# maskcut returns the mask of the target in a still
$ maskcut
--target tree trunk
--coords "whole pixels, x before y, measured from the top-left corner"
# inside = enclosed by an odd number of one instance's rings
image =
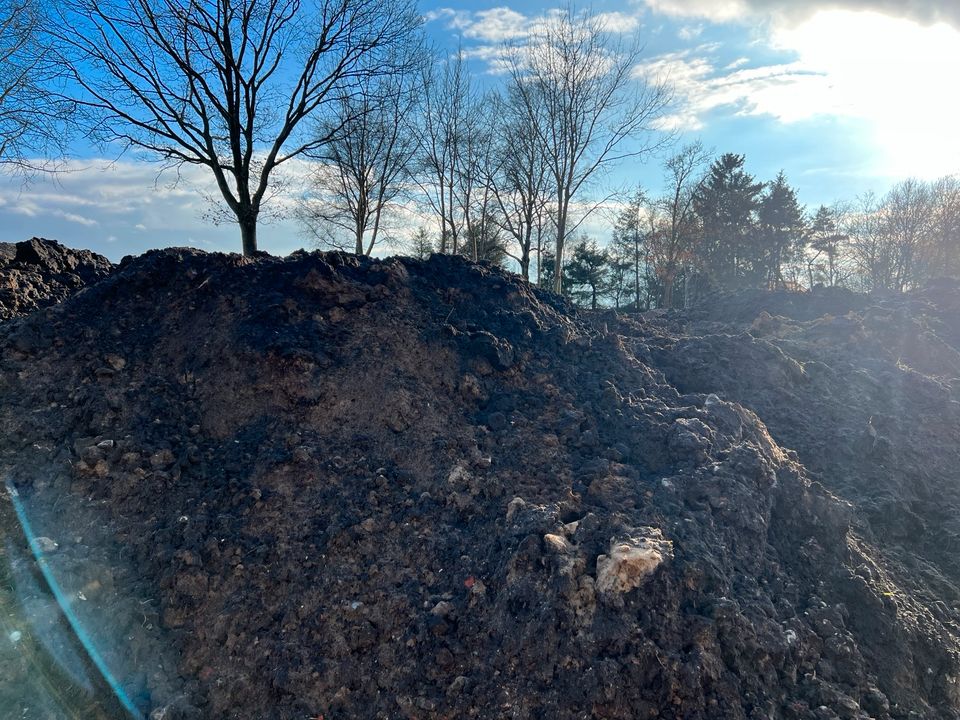
[[[359,256],[364,256],[363,231],[361,227],[359,222],[358,222],[355,229],[355,254]]]
[[[563,254],[565,242],[566,209],[558,211],[558,220],[555,259],[554,276],[554,292],[559,295],[562,294],[563,282]]]
[[[558,295],[562,294],[563,282],[563,242],[558,239],[556,246],[554,275],[553,286],[554,284],[553,291]]]
[[[641,302],[640,279],[640,242],[638,234],[635,234],[634,239],[634,263],[635,299],[635,304],[634,313],[639,315],[640,311]]]
[[[243,255],[247,257],[251,257],[255,255],[258,249],[257,244],[257,215],[252,213],[247,213],[242,217],[238,217],[238,222],[240,226],[241,232]]]
[[[673,300],[674,274],[671,272],[667,272],[664,277],[663,298],[663,307],[669,309],[673,307]]]
[[[540,231],[538,231],[536,252],[537,258],[537,272],[536,283],[537,287],[541,288],[543,287],[542,278],[542,235]]]
[[[521,261],[521,275],[523,279],[529,282],[529,273],[530,263],[529,252],[525,251],[522,256]]]

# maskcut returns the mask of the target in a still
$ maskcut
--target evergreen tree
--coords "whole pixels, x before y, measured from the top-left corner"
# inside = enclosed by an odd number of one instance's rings
[[[703,269],[714,284],[729,288],[757,285],[762,273],[756,230],[756,216],[763,184],[758,182],[744,170],[744,156],[728,153],[714,161],[704,182],[699,187],[694,197],[694,209],[701,222],[702,238],[700,253]]]
[[[811,253],[807,258],[808,281],[811,288],[817,282],[823,282],[828,286],[835,286],[839,280],[839,271],[838,262],[842,245],[848,237],[840,232],[838,225],[837,211],[833,208],[821,205],[817,210],[813,219],[810,224],[810,238],[809,245]],[[815,270],[821,257],[825,258],[823,262],[819,263],[821,269],[815,274]]]
[[[582,237],[574,246],[571,258],[564,270],[564,274],[571,291],[572,296],[582,305],[589,304],[590,308],[595,310],[598,305],[598,300],[607,285],[609,269],[609,257],[607,251],[598,247],[597,242]]]
[[[635,195],[618,216],[614,227],[611,250],[618,263],[623,265],[622,288],[618,298],[629,292],[632,296],[633,309],[637,311],[646,306],[647,284],[649,269],[647,241],[647,232],[643,219],[647,211],[648,202],[644,190],[638,189]]]
[[[436,247],[427,230],[422,225],[410,239],[410,249],[412,256],[420,260],[425,260],[436,251]]]
[[[471,223],[466,229],[464,240],[459,250],[468,257],[480,261],[486,261],[498,266],[502,266],[506,260],[508,248],[500,226],[489,213],[485,213],[480,221]]]
[[[608,251],[609,264],[608,268],[607,293],[613,301],[615,308],[620,309],[622,305],[631,305],[634,297],[634,262],[629,252],[624,252],[625,248],[621,245],[613,244]]]
[[[556,272],[556,263],[555,256],[550,252],[546,250],[542,252],[538,268],[539,282],[539,286],[544,289],[551,290],[554,288],[554,280]],[[569,287],[563,287],[563,295],[569,295]]]
[[[764,272],[763,280],[767,287],[774,287],[784,284],[783,265],[795,262],[803,255],[807,240],[807,230],[804,212],[797,199],[795,190],[789,185],[782,170],[773,182],[769,183],[757,209],[758,235],[761,243],[757,269]]]

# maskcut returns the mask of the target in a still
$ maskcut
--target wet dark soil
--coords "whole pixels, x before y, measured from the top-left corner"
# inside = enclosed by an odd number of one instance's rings
[[[0,461],[25,499],[61,494],[95,503],[156,599],[158,621],[178,653],[181,699],[170,703],[158,683],[144,707],[165,718],[927,718],[960,718],[955,536],[958,417],[954,395],[959,289],[952,285],[880,304],[854,296],[844,314],[777,317],[760,300],[743,302],[734,320],[711,316],[581,317],[565,304],[500,271],[454,258],[372,260],[318,253],[252,260],[168,249],[125,261],[110,275],[63,302],[0,326]]]

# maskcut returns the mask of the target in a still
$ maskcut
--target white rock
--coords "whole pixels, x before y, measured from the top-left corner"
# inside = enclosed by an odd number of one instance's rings
[[[608,555],[600,555],[597,560],[597,589],[602,596],[610,597],[620,595],[638,587],[662,564],[673,557],[672,542],[664,540],[659,529],[645,527],[638,528],[629,535],[612,539]]]
[[[571,549],[570,544],[565,537],[555,534],[544,534],[544,540],[548,548],[559,553],[566,553]]]

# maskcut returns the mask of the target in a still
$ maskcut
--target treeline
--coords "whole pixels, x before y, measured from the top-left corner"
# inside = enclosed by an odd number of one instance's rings
[[[801,290],[819,286],[844,287],[863,292],[882,290],[903,292],[939,277],[960,277],[960,179],[950,175],[931,182],[910,179],[898,183],[882,197],[871,194],[810,209],[801,205],[783,171],[770,181],[760,181],[746,170],[744,155],[724,154],[712,160],[699,142],[681,148],[664,161],[664,187],[658,196],[641,189],[618,211],[610,238],[575,237],[565,267],[564,293],[585,307],[610,306],[623,309],[681,308],[712,292],[753,288]],[[536,282],[549,287],[555,274],[556,260],[549,247],[539,257]],[[423,228],[416,237],[418,255],[432,248]],[[509,257],[505,249],[486,258],[501,264]]]
[[[670,139],[654,127],[670,101],[667,86],[637,76],[640,42],[609,31],[602,17],[567,8],[539,22],[522,44],[505,44],[498,49],[499,81],[491,88],[481,89],[462,52],[428,58],[426,66],[365,85],[362,92],[343,102],[324,129],[330,139],[312,157],[318,162],[296,212],[304,228],[321,244],[370,255],[385,236],[395,240],[416,218],[430,218],[411,240],[413,253],[460,253],[473,259],[512,263],[522,276],[561,292],[568,245],[586,218],[605,204],[598,182],[613,163],[647,155]]]
[[[244,254],[258,253],[261,218],[289,210],[292,195],[302,225],[314,241],[368,255],[428,217],[411,241],[411,252],[462,253],[474,259],[510,264],[528,279],[593,305],[673,307],[710,288],[795,287],[822,284],[905,290],[937,274],[958,274],[956,179],[903,182],[885,195],[807,211],[783,175],[764,182],[747,173],[742,155],[711,156],[695,143],[666,157],[662,193],[639,192],[626,203],[603,190],[612,166],[667,150],[674,138],[660,129],[672,97],[669,86],[641,72],[642,37],[617,32],[606,16],[565,7],[530,23],[520,40],[485,49],[481,60],[498,71],[481,87],[462,52],[444,54],[427,48],[415,0],[339,0],[305,3],[295,0],[62,0],[0,0],[0,168],[29,174],[55,168],[78,132],[112,152],[130,150],[175,169],[188,165],[204,168],[213,182],[219,211],[239,228]],[[612,238],[582,238],[585,220],[614,206],[620,209]]]
[[[0,166],[30,173],[34,156],[56,161],[72,129],[114,151],[131,150],[176,169],[188,164],[206,169],[215,186],[216,217],[237,223],[244,255],[257,254],[261,219],[289,209],[291,196],[297,197],[296,213],[313,240],[368,255],[414,216],[430,215],[439,252],[464,253],[476,259],[514,258],[524,276],[542,268],[547,250],[554,259],[553,288],[561,291],[567,242],[601,201],[598,181],[614,162],[645,156],[669,138],[656,129],[671,97],[666,86],[637,72],[643,40],[636,34],[624,35],[605,16],[568,7],[549,12],[526,28],[521,39],[490,49],[482,60],[499,70],[494,87],[481,90],[461,51],[450,55],[427,48],[415,0],[189,0],[0,0]]]
[[[555,17],[528,46],[502,48],[503,80],[495,87],[481,92],[461,53],[453,54],[380,90],[364,93],[356,107],[345,106],[337,121],[346,131],[332,134],[297,212],[304,226],[318,243],[369,255],[383,238],[404,239],[410,254],[456,253],[506,266],[541,286],[565,293],[584,305],[643,309],[682,306],[711,291],[750,288],[808,288],[818,284],[856,288],[906,290],[937,274],[960,272],[960,208],[956,178],[945,178],[934,183],[906,180],[882,198],[869,197],[812,209],[802,206],[784,174],[762,181],[747,171],[744,156],[727,153],[714,158],[698,141],[668,152],[670,138],[651,129],[666,104],[669,89],[630,78],[636,50],[611,50],[610,37],[599,20],[569,14]],[[642,189],[626,202],[600,192],[597,182],[611,163],[657,150],[664,149],[663,185],[658,194]],[[580,230],[586,218],[618,206],[611,237],[586,237]],[[621,58],[621,67],[600,61],[609,56]],[[410,238],[409,228],[420,221],[420,226]]]

